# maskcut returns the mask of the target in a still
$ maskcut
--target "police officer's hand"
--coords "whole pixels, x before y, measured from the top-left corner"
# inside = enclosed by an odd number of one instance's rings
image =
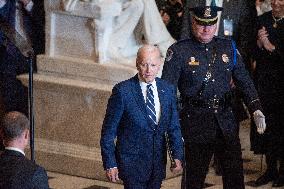
[[[119,181],[118,173],[119,173],[117,168],[113,168],[106,170],[106,177],[107,177],[109,181],[114,182]]]
[[[257,131],[259,134],[263,134],[266,129],[265,117],[261,111],[260,110],[256,110],[253,114],[254,121],[256,125],[257,129]]]
[[[174,160],[175,162],[175,167],[173,167],[171,168],[171,172],[173,172],[175,174],[180,173],[182,170],[182,164],[180,160],[176,159]]]

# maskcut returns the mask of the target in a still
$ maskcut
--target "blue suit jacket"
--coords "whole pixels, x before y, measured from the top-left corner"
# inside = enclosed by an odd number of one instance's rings
[[[175,92],[173,86],[158,78],[156,80],[159,98],[161,106],[161,115],[158,126],[156,128],[147,117],[146,107],[139,81],[137,74],[136,76],[128,80],[122,82],[114,86],[111,96],[109,100],[101,134],[101,149],[104,168],[106,169],[118,166],[120,178],[124,181],[131,180],[146,181],[152,176],[162,179],[165,177],[166,161],[166,150],[165,131],[169,136],[169,143],[173,152],[173,158],[182,160],[183,154],[183,144],[176,107]],[[115,138],[117,139],[115,144]]]
[[[0,156],[0,189],[49,189],[48,182],[48,178],[45,170],[41,167],[37,165],[33,162],[27,159],[24,155],[19,152],[11,150],[5,150]]]

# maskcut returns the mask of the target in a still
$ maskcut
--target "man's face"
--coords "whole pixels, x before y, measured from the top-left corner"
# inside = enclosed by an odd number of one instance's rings
[[[275,16],[279,17],[284,16],[284,0],[271,0],[271,5],[274,16]]]
[[[139,57],[137,60],[136,66],[141,80],[147,83],[151,83],[154,80],[158,73],[160,68],[161,63],[160,52],[157,50],[159,49],[153,50],[146,49],[142,51],[141,52]]]
[[[217,25],[217,24],[206,26],[201,25],[197,23],[195,19],[193,17],[192,22],[192,30],[193,34],[196,38],[199,41],[203,43],[209,43],[213,38],[216,31]]]

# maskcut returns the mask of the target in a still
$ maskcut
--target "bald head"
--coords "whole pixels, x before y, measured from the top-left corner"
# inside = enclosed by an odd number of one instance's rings
[[[153,45],[144,45],[138,50],[137,55],[136,61],[136,65],[138,72],[140,80],[141,80],[147,83],[151,83],[154,80],[158,73],[160,68],[161,62],[161,56],[160,51],[158,47]]]
[[[3,137],[4,141],[10,141],[15,139],[21,136],[25,131],[29,130],[29,121],[27,117],[23,114],[19,112],[15,111],[7,113],[5,116],[4,116],[1,124]]]
[[[158,57],[160,58],[161,54],[160,56],[160,51],[158,47],[154,45],[146,44],[139,48],[138,52],[137,53],[136,63],[138,63],[142,61],[144,61],[142,60],[146,58],[144,57],[146,57],[153,58]],[[151,54],[151,57],[150,56]]]

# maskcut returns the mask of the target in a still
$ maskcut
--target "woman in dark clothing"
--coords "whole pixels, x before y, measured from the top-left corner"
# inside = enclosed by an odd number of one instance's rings
[[[273,187],[280,187],[284,186],[284,156],[283,152],[284,140],[284,122],[283,118],[284,112],[284,96],[283,92],[284,86],[283,78],[284,70],[284,0],[271,0],[272,11],[266,13],[259,17],[258,22],[258,34],[256,56],[255,81],[258,92],[266,118],[267,129],[264,135],[258,135],[255,126],[252,127],[251,138],[252,150],[258,154],[265,154],[267,167],[266,173],[257,179],[255,184],[258,186],[266,184],[271,181],[273,181]],[[280,162],[278,166],[278,161]]]

